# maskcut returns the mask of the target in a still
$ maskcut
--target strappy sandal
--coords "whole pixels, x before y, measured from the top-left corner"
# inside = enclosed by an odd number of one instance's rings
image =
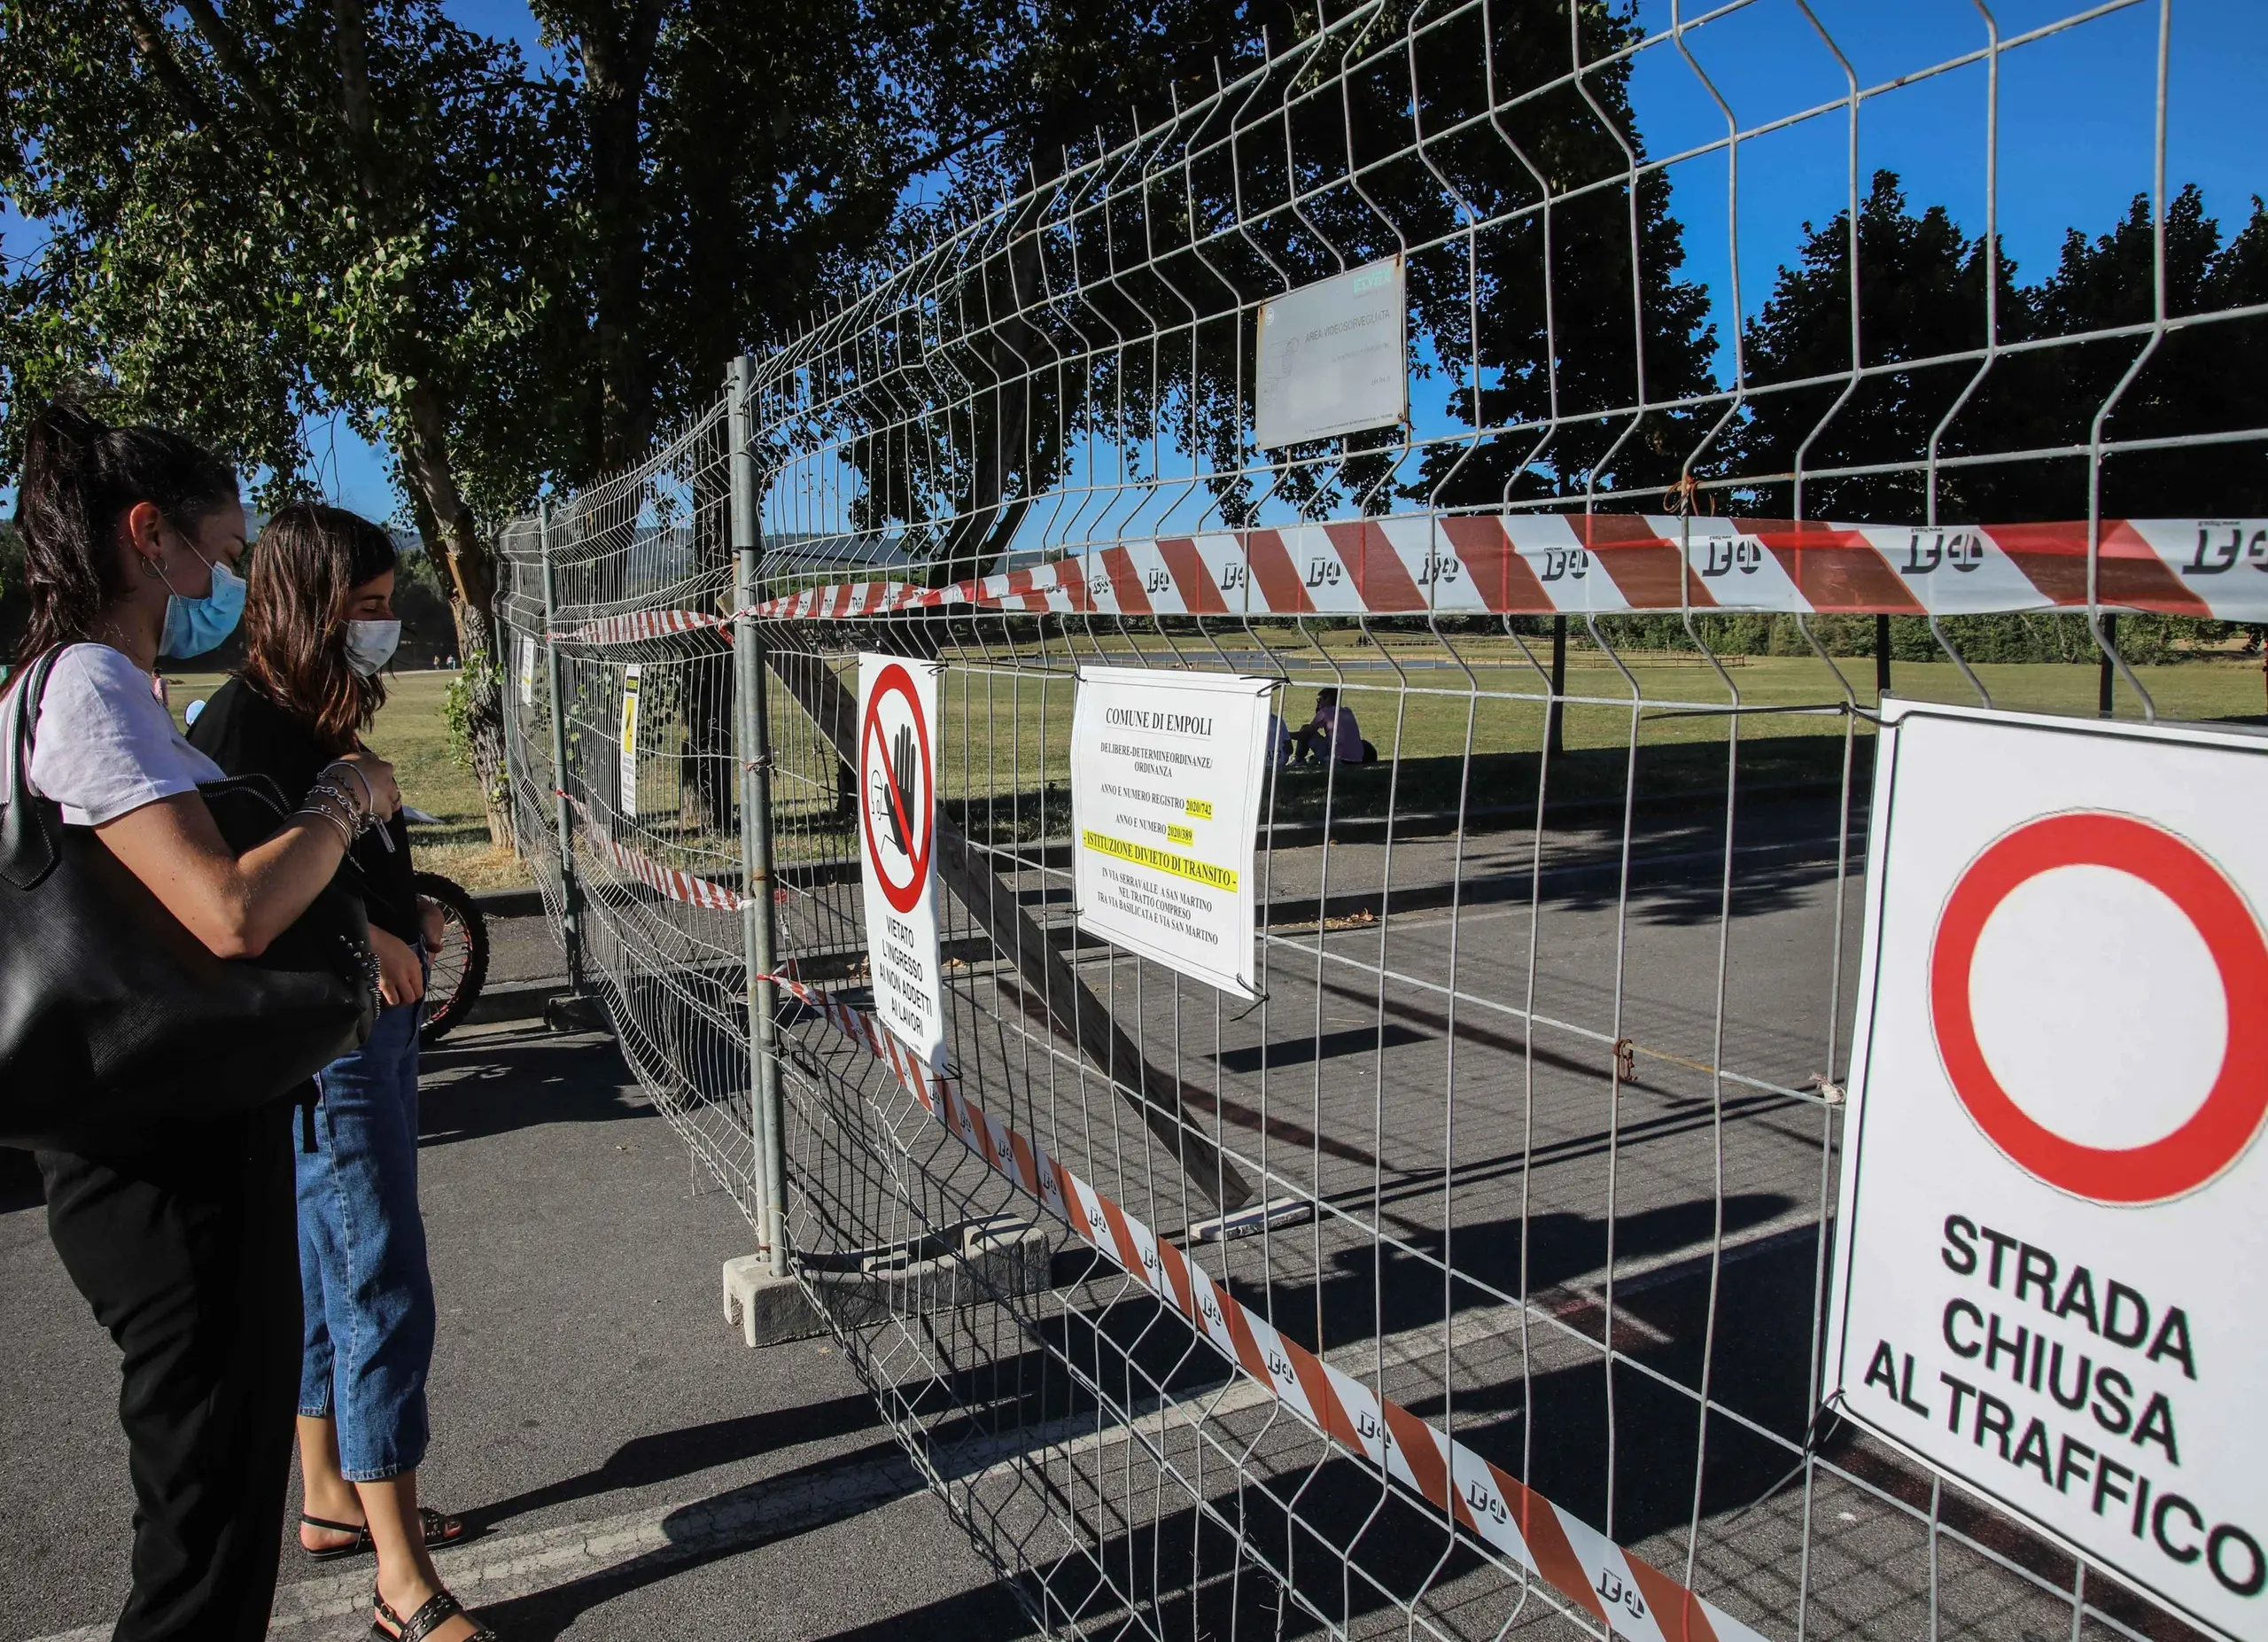
[[[405,1621],[374,1588],[372,1634],[377,1642],[423,1642],[431,1632],[454,1616],[463,1614],[477,1626],[469,1642],[502,1642],[497,1632],[470,1615],[452,1594],[444,1589],[420,1607]]]
[[[301,1525],[355,1536],[348,1544],[314,1549],[300,1542],[302,1553],[315,1561],[330,1561],[369,1553],[375,1545],[366,1524],[354,1524],[315,1517],[303,1513],[299,1518]],[[429,1506],[421,1506],[419,1512],[423,1544],[428,1548],[445,1546],[463,1538],[467,1531],[464,1522]]]

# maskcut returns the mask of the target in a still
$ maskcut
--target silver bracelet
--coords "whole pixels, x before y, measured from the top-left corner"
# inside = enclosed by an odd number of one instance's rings
[[[368,807],[355,793],[342,782],[332,777],[326,771],[312,785],[309,790],[328,792],[339,798],[354,813],[360,814],[367,812]]]
[[[366,813],[375,813],[375,795],[368,778],[360,769],[345,760],[334,760],[319,773],[319,781],[327,776],[334,770],[342,770],[353,775],[362,788],[363,800],[361,807]]]
[[[305,803],[321,809],[344,829],[351,842],[359,838],[368,827],[368,819],[354,807],[349,796],[341,790],[327,784],[320,784],[307,793]]]
[[[302,815],[320,818],[332,826],[339,834],[343,850],[351,851],[353,840],[351,833],[346,823],[335,813],[313,803],[307,803],[294,813],[295,817]]]
[[[359,837],[377,824],[375,813],[359,805],[352,792],[338,783],[322,780],[309,790],[309,798],[323,797],[337,802],[350,821],[355,837]]]

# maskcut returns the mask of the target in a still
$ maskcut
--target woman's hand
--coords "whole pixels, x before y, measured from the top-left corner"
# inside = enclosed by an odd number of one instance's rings
[[[334,760],[332,764],[351,769],[367,789],[367,797],[372,813],[379,821],[390,821],[401,806],[401,797],[391,763],[366,751],[356,751]],[[346,785],[356,785],[352,780]]]
[[[430,955],[438,956],[443,948],[446,931],[445,914],[440,904],[430,897],[419,896],[418,900],[419,919],[423,947]]]
[[[424,989],[423,968],[419,956],[410,946],[381,929],[371,927],[369,938],[380,966],[380,994],[383,1003],[392,1008],[421,1000]]]

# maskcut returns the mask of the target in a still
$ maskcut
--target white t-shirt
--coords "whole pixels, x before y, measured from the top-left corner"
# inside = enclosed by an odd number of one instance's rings
[[[187,743],[153,693],[153,679],[120,651],[101,643],[68,646],[56,660],[35,723],[29,775],[34,790],[57,802],[66,824],[98,826],[148,805],[224,777],[221,767]],[[12,679],[0,702],[0,804],[12,801],[12,754],[21,700],[35,664]]]

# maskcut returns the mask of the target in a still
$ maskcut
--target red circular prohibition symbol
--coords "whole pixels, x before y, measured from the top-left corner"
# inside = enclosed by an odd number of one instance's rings
[[[905,696],[917,737],[925,790],[934,791],[930,748],[926,723],[909,674],[902,664],[894,663],[882,670],[869,702],[860,733],[859,791],[867,855],[889,904],[901,914],[911,914],[920,903],[927,888],[934,835],[934,817],[931,808],[905,817],[909,837],[918,821],[920,829],[917,849],[912,853],[913,875],[902,890],[883,868],[875,843],[871,814],[866,808],[866,796],[869,791],[870,750],[880,735],[879,709],[883,698],[893,692]],[[910,795],[897,795],[910,805]]]
[[[1987,1137],[2013,1162],[2046,1183],[2083,1198],[2120,1206],[2152,1203],[2179,1196],[2215,1178],[2248,1147],[2268,1111],[2268,945],[2250,908],[2218,868],[2195,848],[2167,830],[2127,816],[2080,811],[2033,821],[2000,837],[1972,862],[1948,897],[1935,935],[1930,968],[1931,1014],[1939,1052],[1955,1093]],[[1970,974],[1978,940],[1992,914],[2016,887],[2042,873],[2075,864],[2101,866],[2128,873],[2163,892],[2192,922],[2207,946],[2222,980],[2227,1016],[2225,1054],[2205,1101],[2179,1129],[2152,1142],[2131,1148],[2099,1148],[2073,1142],[2035,1121],[2008,1096],[1989,1068],[1977,1039],[1969,1002]]]

